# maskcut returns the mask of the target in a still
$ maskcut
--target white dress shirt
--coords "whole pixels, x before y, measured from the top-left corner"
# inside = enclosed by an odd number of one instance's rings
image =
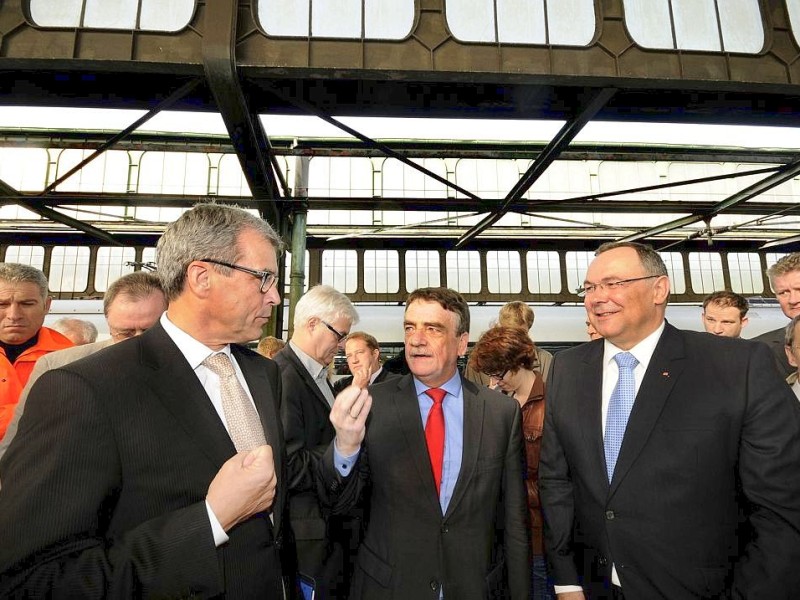
[[[220,388],[220,379],[215,373],[202,364],[205,359],[218,352],[228,355],[234,368],[237,378],[250,399],[253,403],[252,396],[239,366],[232,354],[229,345],[218,351],[212,350],[172,323],[164,311],[160,319],[160,323],[167,334],[176,345],[194,371],[204,389],[208,395],[225,428],[229,431],[223,409]],[[206,508],[217,548],[230,539],[225,532],[207,501]]]
[[[611,396],[619,378],[619,368],[613,356],[624,351],[605,339],[604,344],[602,379],[602,408],[601,413],[602,417],[601,430],[604,438],[607,414]],[[638,363],[634,370],[635,388],[637,395],[643,378],[658,342],[665,328],[665,322],[662,321],[661,325],[653,332],[633,347],[627,351],[637,359]],[[575,585],[561,586],[555,586],[556,594],[583,590],[580,586]],[[614,565],[612,563],[612,584],[621,587],[620,579]]]
[[[328,403],[331,408],[333,404],[334,398],[333,391],[328,379],[328,371],[327,366],[321,364],[301,349],[290,340],[289,345],[315,382],[320,391]]]

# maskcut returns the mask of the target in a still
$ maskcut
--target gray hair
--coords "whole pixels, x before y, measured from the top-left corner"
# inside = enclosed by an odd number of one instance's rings
[[[135,272],[124,275],[115,280],[108,288],[103,299],[103,304],[104,314],[108,317],[108,312],[110,307],[118,296],[124,295],[135,301],[144,300],[154,293],[165,294],[159,277],[154,273],[143,271],[135,271]]]
[[[294,314],[294,328],[297,329],[303,326],[310,318],[315,317],[330,323],[339,319],[344,318],[350,321],[352,326],[358,322],[359,316],[352,303],[346,295],[332,287],[327,285],[316,285],[300,298],[295,307]]]
[[[771,285],[774,286],[774,281],[776,277],[779,277],[795,271],[800,271],[800,252],[795,252],[782,257],[767,269],[767,274]]]
[[[240,207],[210,203],[196,205],[168,226],[157,245],[158,268],[157,272],[168,300],[173,300],[179,296],[183,290],[188,266],[192,261],[209,258],[235,264],[238,257],[238,238],[243,231],[252,230],[262,235],[264,239],[274,247],[277,255],[282,251],[282,243],[278,235],[267,222]],[[231,271],[228,267],[213,265],[223,274]]]
[[[97,340],[98,331],[94,324],[85,320],[69,317],[64,317],[57,320],[50,325],[51,328],[61,333],[72,341],[77,345],[93,343]]]
[[[0,263],[0,281],[4,281],[10,283],[33,283],[39,288],[42,299],[45,300],[48,295],[48,282],[47,278],[41,270],[29,265],[17,263]]]
[[[601,245],[595,253],[596,256],[613,249],[620,248],[631,248],[635,250],[647,275],[662,276],[668,276],[668,271],[660,255],[651,246],[635,242],[608,242]]]
[[[800,321],[800,314],[792,319],[785,329],[785,346],[792,346],[794,343],[794,334],[796,326]]]

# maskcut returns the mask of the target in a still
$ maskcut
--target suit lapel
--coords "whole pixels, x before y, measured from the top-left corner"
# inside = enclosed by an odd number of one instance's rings
[[[685,354],[683,341],[678,330],[666,323],[665,329],[656,347],[645,374],[630,415],[615,469],[610,491],[613,495],[643,449],[659,417],[675,383],[685,366]]]
[[[593,471],[598,475],[596,481],[603,489],[601,496],[605,494],[608,484],[606,473],[602,420],[602,384],[597,384],[602,381],[604,344],[600,343],[591,344],[584,358],[581,375],[578,379],[578,405],[584,407],[579,416],[583,439],[588,449],[587,456],[594,457]]]
[[[144,366],[142,378],[165,407],[175,418],[176,422],[197,445],[199,450],[209,458],[218,468],[236,452],[234,446],[211,401],[182,353],[160,325],[156,325],[140,336],[141,360]]]
[[[287,357],[290,361],[297,374],[308,388],[311,394],[324,406],[327,411],[330,411],[331,407],[319,388],[315,381],[290,346],[288,345],[283,349],[286,351]]]
[[[464,415],[462,449],[462,459],[459,473],[452,497],[447,508],[446,517],[450,516],[454,511],[463,497],[473,476],[476,467],[480,449],[486,404],[478,398],[477,390],[462,377],[462,393],[464,405],[463,409]]]
[[[261,358],[246,354],[236,345],[231,345],[232,352],[242,371],[255,404],[257,408],[267,443],[273,448],[274,467],[276,474],[281,475],[283,456],[279,449],[283,444],[279,423],[278,403],[271,390],[271,386],[267,377],[267,373]],[[275,530],[279,530],[283,511],[276,508],[273,513]],[[283,505],[283,499],[278,497],[273,506],[278,507]],[[286,489],[286,485],[279,485],[278,490],[281,497]]]
[[[407,374],[398,383],[397,390],[392,399],[399,424],[405,438],[408,454],[416,467],[422,490],[429,490],[424,494],[429,497],[433,507],[437,512],[441,512],[439,501],[434,480],[424,432],[424,424],[421,419],[419,402],[417,398],[412,376]]]

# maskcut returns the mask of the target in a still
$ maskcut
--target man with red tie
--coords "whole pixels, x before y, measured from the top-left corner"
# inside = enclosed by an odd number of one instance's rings
[[[370,387],[370,393],[352,386],[338,396],[330,414],[337,435],[320,464],[322,479],[321,494],[337,511],[356,503],[361,495],[369,505],[370,519],[359,553],[351,589],[352,599],[413,598],[455,598],[468,600],[495,597],[527,598],[529,586],[529,548],[526,500],[522,474],[523,460],[519,403],[494,391],[476,386],[459,375],[456,359],[467,351],[470,311],[461,294],[446,288],[425,288],[414,291],[407,300],[404,323],[406,357],[411,374]]]

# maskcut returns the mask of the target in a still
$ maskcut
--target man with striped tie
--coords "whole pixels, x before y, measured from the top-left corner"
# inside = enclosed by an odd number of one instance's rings
[[[658,254],[648,246],[627,241],[601,245],[587,271],[582,291],[590,321],[603,338],[558,354],[553,361],[538,478],[545,521],[545,545],[559,599],[687,600],[698,598],[789,598],[797,595],[800,554],[800,407],[777,371],[769,349],[762,343],[676,330],[664,319],[670,288],[666,267]]]

